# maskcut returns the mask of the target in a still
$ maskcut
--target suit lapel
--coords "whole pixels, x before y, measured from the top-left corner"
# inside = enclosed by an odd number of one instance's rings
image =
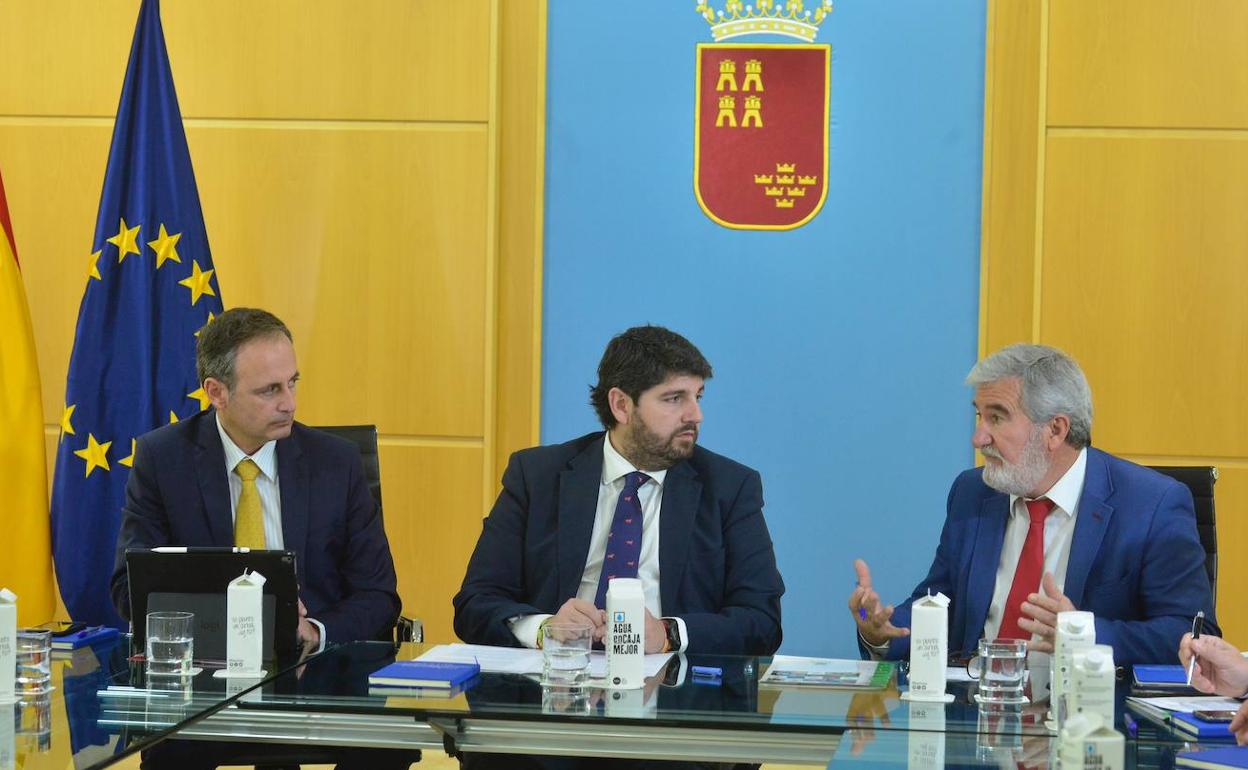
[[[683,462],[669,469],[665,479],[660,517],[659,563],[660,567],[660,599],[664,613],[672,614],[679,605],[677,595],[691,552],[689,545],[703,483],[688,462]]]
[[[967,621],[962,631],[963,637],[959,642],[958,651],[970,650],[982,634],[989,606],[993,597],[1005,530],[1009,515],[1009,496],[1003,493],[995,493],[982,503],[974,546],[969,567],[967,594],[970,598],[967,604]]]
[[[560,472],[557,517],[557,534],[558,604],[576,596],[584,571],[596,515],[603,462],[603,436],[592,442],[578,455],[571,460],[566,469]]]
[[[229,485],[223,447],[217,427],[215,411],[207,411],[198,418],[196,433],[196,471],[202,499],[206,526],[213,546],[224,547],[232,546],[234,542]]]
[[[1081,606],[1088,576],[1112,517],[1114,508],[1106,502],[1114,492],[1103,453],[1088,447],[1084,486],[1079,504],[1063,588],[1063,592],[1076,608]]]
[[[278,440],[276,447],[281,507],[281,516],[284,548],[296,554],[297,572],[301,585],[304,581],[305,558],[308,528],[308,488],[307,471],[298,437],[300,426],[296,424],[288,438]]]

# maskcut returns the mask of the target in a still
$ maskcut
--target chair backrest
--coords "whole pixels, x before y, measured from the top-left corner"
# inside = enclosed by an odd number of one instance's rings
[[[1154,470],[1178,480],[1190,489],[1194,501],[1195,515],[1199,537],[1206,554],[1205,566],[1216,602],[1217,556],[1217,540],[1214,495],[1214,486],[1218,477],[1217,468],[1209,466],[1149,466]]]
[[[347,440],[356,445],[359,450],[363,464],[365,478],[370,491],[380,511],[382,507],[382,500],[377,430],[375,425],[349,425],[347,426],[316,426],[317,430],[323,431]]]

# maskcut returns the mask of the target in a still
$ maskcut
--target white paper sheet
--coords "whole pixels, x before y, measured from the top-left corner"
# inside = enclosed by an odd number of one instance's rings
[[[1180,696],[1178,697],[1131,697],[1127,700],[1167,711],[1190,712],[1201,710],[1226,710],[1237,711],[1243,703],[1237,699],[1218,696]]]
[[[542,650],[453,643],[436,646],[419,656],[418,660],[445,662],[475,662],[479,664],[482,672],[541,675],[543,668],[543,655]],[[672,657],[672,653],[645,655],[645,677],[651,677],[660,672]],[[606,660],[604,651],[592,651],[590,661],[590,678],[600,678],[606,677]]]

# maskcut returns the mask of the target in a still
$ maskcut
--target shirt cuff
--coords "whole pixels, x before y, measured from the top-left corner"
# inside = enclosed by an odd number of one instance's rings
[[[533,649],[537,649],[537,634],[542,623],[554,615],[546,614],[533,614],[535,615],[516,616],[507,621],[510,629],[514,636],[523,646]]]
[[[315,626],[318,630],[319,644],[317,648],[311,652],[319,653],[324,651],[327,642],[325,629],[322,623],[310,617],[306,617],[306,620]]]
[[[868,642],[859,631],[858,637],[861,644],[866,648],[871,660],[883,660],[887,655],[891,643],[887,641],[878,645]]]
[[[679,617],[665,617],[661,620],[672,620],[676,622],[678,628],[679,636],[681,640],[680,648],[668,650],[673,653],[683,652],[688,649],[690,641],[685,622]]]

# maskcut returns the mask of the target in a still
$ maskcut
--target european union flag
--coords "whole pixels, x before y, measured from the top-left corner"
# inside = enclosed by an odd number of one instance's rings
[[[108,589],[126,483],[136,436],[207,407],[207,398],[197,382],[194,360],[196,334],[222,307],[161,25],[158,0],[143,0],[118,109],[68,375],[55,470],[51,511],[54,560],[61,594],[74,620],[123,627],[123,622],[112,605]]]

